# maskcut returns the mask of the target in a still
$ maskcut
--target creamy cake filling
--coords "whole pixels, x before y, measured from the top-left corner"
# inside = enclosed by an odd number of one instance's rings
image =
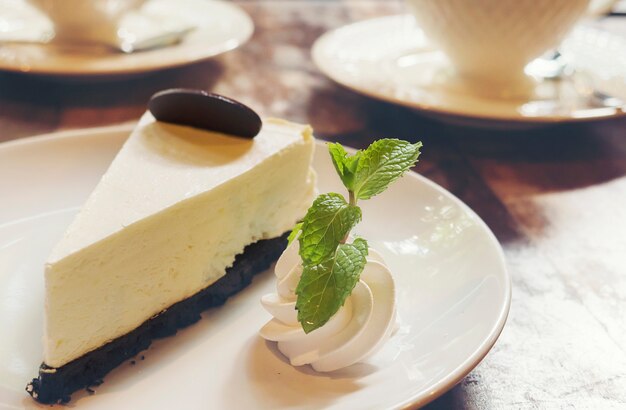
[[[305,213],[315,194],[315,176],[310,167],[314,144],[309,127],[277,120],[267,120],[259,134],[252,140],[239,139],[216,133],[158,122],[148,113],[144,116],[79,214],[51,255],[46,266],[46,321],[44,343],[44,363],[52,367],[59,367],[112,340],[129,332],[159,312],[207,287],[220,278],[245,246],[255,241],[279,236],[290,229]]]

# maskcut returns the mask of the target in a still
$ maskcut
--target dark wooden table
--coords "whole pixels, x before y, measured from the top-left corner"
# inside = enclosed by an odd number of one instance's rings
[[[473,208],[494,231],[504,247],[513,281],[513,301],[508,323],[490,355],[456,387],[427,407],[432,409],[567,408],[594,409],[626,408],[626,120],[590,124],[566,125],[530,131],[488,131],[472,130],[433,122],[412,111],[363,97],[333,84],[315,69],[308,52],[315,39],[327,30],[357,20],[405,11],[401,1],[304,1],[240,1],[253,18],[257,27],[253,39],[240,49],[210,61],[132,79],[94,83],[68,83],[8,73],[0,75],[0,142],[61,129],[101,126],[138,119],[150,95],[160,89],[179,86],[208,89],[240,99],[262,113],[312,124],[318,136],[362,148],[375,137],[387,136],[424,141],[424,154],[418,171],[450,190]]]

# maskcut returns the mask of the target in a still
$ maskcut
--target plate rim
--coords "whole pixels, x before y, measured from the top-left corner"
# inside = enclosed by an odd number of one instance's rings
[[[224,53],[238,48],[250,40],[255,30],[255,26],[251,17],[243,8],[236,4],[222,0],[209,0],[207,4],[216,3],[236,14],[246,21],[241,30],[241,35],[222,44],[210,53],[203,53],[190,59],[179,59],[173,60],[163,59],[157,64],[146,65],[140,63],[122,67],[89,68],[87,71],[73,66],[57,67],[36,66],[25,69],[19,64],[12,64],[0,58],[0,71],[43,77],[53,77],[63,79],[77,78],[89,79],[93,77],[104,77],[127,76],[145,74],[188,65],[208,60]],[[144,53],[155,52],[164,52],[165,48],[161,50],[144,51]],[[46,46],[42,44],[37,46]],[[135,54],[141,56],[141,53]]]
[[[356,86],[347,81],[337,78],[323,61],[322,55],[324,46],[336,35],[342,31],[360,25],[387,20],[405,20],[412,15],[408,13],[398,14],[371,18],[350,23],[327,31],[318,37],[311,48],[311,57],[318,70],[333,82],[347,89],[365,96],[410,109],[436,118],[459,119],[473,120],[496,123],[537,124],[548,125],[552,124],[579,123],[616,119],[626,117],[626,107],[614,108],[606,107],[592,108],[578,111],[594,113],[594,115],[576,117],[559,115],[551,116],[544,116],[502,115],[498,114],[492,115],[462,112],[420,102],[405,100]]]
[[[503,330],[509,314],[512,300],[512,279],[506,263],[506,258],[502,246],[493,232],[481,217],[463,201],[445,188],[416,172],[410,170],[405,177],[413,178],[442,194],[449,196],[466,212],[471,215],[482,229],[486,231],[490,244],[495,248],[498,262],[501,268],[501,272],[504,285],[503,305],[499,307],[499,312],[496,320],[488,333],[476,348],[471,355],[467,356],[456,368],[427,389],[423,389],[396,403],[397,408],[408,408],[414,406],[424,406],[441,396],[457,384],[479,364],[492,349]],[[6,150],[44,143],[74,139],[86,140],[90,137],[113,133],[130,133],[137,122],[126,122],[120,124],[108,126],[63,130],[0,142],[0,154]],[[316,147],[319,148],[329,141],[316,137]],[[346,147],[349,152],[355,152],[354,148]]]

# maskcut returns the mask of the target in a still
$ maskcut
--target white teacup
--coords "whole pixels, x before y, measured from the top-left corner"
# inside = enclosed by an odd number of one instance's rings
[[[121,18],[127,13],[140,7],[147,0],[27,0],[33,5],[47,15],[54,25],[55,35],[53,40],[68,43],[115,43],[118,37],[117,32]]]
[[[589,0],[406,0],[418,24],[433,43],[442,49],[451,61],[458,78],[475,87],[487,87],[504,95],[519,93],[525,87],[528,80],[524,73],[524,68],[528,63],[559,43],[587,9]]]

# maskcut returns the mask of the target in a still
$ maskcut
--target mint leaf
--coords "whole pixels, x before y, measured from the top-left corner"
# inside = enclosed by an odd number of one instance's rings
[[[345,163],[348,153],[341,144],[337,143],[328,143],[328,148],[332,161],[339,176],[343,179],[345,172]]]
[[[368,199],[384,191],[387,187],[415,164],[420,154],[421,142],[413,144],[406,141],[395,139],[382,139],[376,141],[365,150],[361,154],[356,168],[352,191],[354,192],[357,199]]]
[[[288,246],[290,245],[297,236],[301,230],[302,226],[302,222],[300,222],[296,224],[288,236]]]
[[[344,240],[350,231],[361,219],[361,210],[357,206],[349,205],[342,195],[336,193],[320,194],[306,213],[302,223],[302,233],[299,238],[300,248],[300,256],[305,264],[317,264],[333,255],[339,243]]]
[[[296,289],[297,298],[296,305],[298,312],[298,320],[301,324],[305,333],[309,333],[325,324],[343,305],[357,283],[366,263],[366,257],[368,253],[367,242],[360,238],[355,240],[353,244],[339,244],[331,257],[317,264],[305,264],[301,278]]]
[[[341,144],[337,143],[330,143],[328,147],[331,158],[337,172],[345,187],[350,191],[352,191],[354,182],[355,173],[361,153],[361,151],[357,151],[354,156],[348,156],[347,152]]]
[[[356,238],[352,243],[353,246],[363,254],[367,257],[369,253],[368,250],[368,244],[366,240],[362,238]]]

